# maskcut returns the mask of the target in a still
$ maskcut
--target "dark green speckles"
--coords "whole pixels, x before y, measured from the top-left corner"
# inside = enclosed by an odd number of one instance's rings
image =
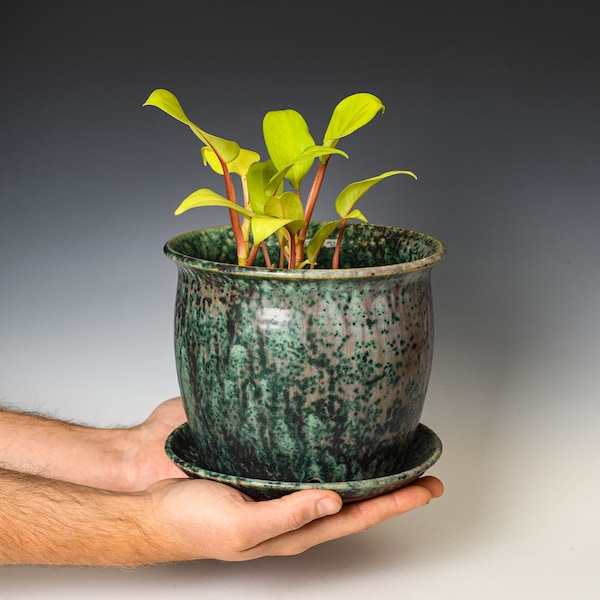
[[[273,499],[302,489],[331,489],[337,492],[346,503],[390,492],[414,481],[430,468],[441,457],[442,445],[438,436],[428,428],[420,424],[416,431],[400,471],[378,478],[340,482],[289,482],[254,479],[215,472],[203,468],[204,458],[199,452],[188,424],[184,424],[173,431],[166,441],[165,450],[172,461],[191,477],[207,479],[235,487],[246,494],[258,500]]]
[[[342,256],[343,270],[272,271],[262,268],[242,268],[216,260],[234,260],[235,251],[228,228],[216,228],[179,236],[166,245],[166,254],[178,264],[179,276],[175,315],[175,341],[178,376],[191,431],[206,469],[245,477],[284,481],[350,481],[382,476],[396,471],[419,421],[427,387],[433,347],[433,324],[429,270],[444,257],[443,245],[428,236],[385,227],[349,226]],[[365,266],[358,267],[359,249],[365,247]]]

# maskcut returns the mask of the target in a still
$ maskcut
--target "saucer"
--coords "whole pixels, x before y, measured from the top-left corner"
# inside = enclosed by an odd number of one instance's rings
[[[190,477],[211,480],[231,486],[257,500],[272,499],[297,491],[307,489],[328,489],[337,492],[345,502],[360,500],[381,495],[409,484],[417,479],[439,459],[442,451],[441,441],[435,433],[423,424],[419,424],[412,444],[408,451],[403,464],[397,473],[370,479],[325,483],[283,482],[248,478],[218,473],[201,467],[202,460],[193,439],[187,422],[174,430],[166,440],[165,449],[168,456],[178,467]]]

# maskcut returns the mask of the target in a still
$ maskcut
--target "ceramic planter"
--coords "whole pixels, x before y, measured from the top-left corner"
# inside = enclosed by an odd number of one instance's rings
[[[446,256],[443,244],[430,236],[398,228],[360,224],[347,226],[342,248],[341,268],[292,271],[236,266],[234,241],[229,226],[186,233],[167,242],[164,253],[179,267],[175,317],[175,355],[180,389],[188,419],[187,432],[198,467],[216,474],[247,479],[315,484],[356,481],[385,477],[400,470],[419,425],[430,374],[433,348],[433,320],[430,270]],[[320,264],[329,265],[333,241],[319,255]]]

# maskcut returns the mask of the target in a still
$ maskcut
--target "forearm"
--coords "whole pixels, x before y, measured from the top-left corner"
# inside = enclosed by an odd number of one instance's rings
[[[157,549],[149,542],[154,536],[149,528],[147,495],[112,492],[0,469],[0,564],[35,564],[116,566],[131,567],[153,562],[150,557],[157,554]]]
[[[121,468],[125,454],[127,430],[111,429],[99,429],[81,426],[30,414],[23,414],[0,410],[0,467],[10,470],[110,489],[121,489],[118,485],[123,485]]]
[[[443,492],[443,485],[435,478],[425,477],[410,485],[385,495],[342,507],[341,499],[334,492],[323,490],[304,490],[272,501],[254,502],[233,488],[212,481],[185,479],[162,480],[143,492],[128,493],[107,491],[0,469],[0,564],[92,565],[99,566],[134,567],[148,564],[209,558],[224,560],[246,560],[263,556],[296,554],[323,542],[368,529],[388,519],[428,503]]]

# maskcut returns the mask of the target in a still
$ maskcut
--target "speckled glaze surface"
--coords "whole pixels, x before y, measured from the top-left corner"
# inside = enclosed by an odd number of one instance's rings
[[[329,489],[337,492],[345,502],[352,502],[387,493],[411,483],[425,473],[441,456],[442,444],[437,434],[422,424],[418,426],[411,444],[407,451],[402,465],[397,466],[394,473],[377,478],[342,482],[318,483],[285,482],[254,479],[219,473],[205,469],[201,466],[204,462],[191,433],[189,425],[185,423],[173,431],[166,441],[165,448],[167,455],[184,473],[193,478],[207,479],[232,486],[257,500],[264,500],[277,498],[289,493],[306,489]]]
[[[444,258],[445,248],[439,241],[423,234],[396,228],[359,224],[346,227],[339,271],[326,268],[298,271],[270,270],[260,266],[243,268],[235,265],[235,248],[229,226],[206,229],[175,237],[165,245],[165,252],[177,265],[179,272],[175,314],[175,353],[180,388],[193,440],[207,470],[254,479],[303,482],[344,482],[390,475],[401,464],[419,423],[429,379],[433,347],[433,319],[430,274],[432,267]],[[319,256],[321,264],[329,265],[332,248],[324,248]]]

